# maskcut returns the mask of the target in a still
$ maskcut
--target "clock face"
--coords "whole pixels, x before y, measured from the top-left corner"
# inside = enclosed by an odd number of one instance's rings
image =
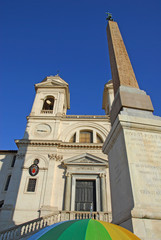
[[[51,133],[51,129],[50,125],[46,124],[40,124],[36,125],[36,126],[34,130],[34,135],[39,136],[43,136],[44,137],[50,134]]]

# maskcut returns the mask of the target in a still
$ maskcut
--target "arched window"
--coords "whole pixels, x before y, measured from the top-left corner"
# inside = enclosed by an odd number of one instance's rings
[[[86,131],[82,130],[84,131],[80,131],[80,137],[79,142],[82,143],[93,143],[93,132],[92,131],[84,130]]]
[[[97,143],[103,143],[103,140],[99,134],[96,134]]]
[[[76,133],[70,138],[69,142],[71,143],[75,143],[76,141]]]
[[[45,99],[42,110],[53,110],[54,104],[54,98],[55,97],[49,96]]]
[[[102,143],[104,142],[102,137],[96,132],[95,135],[96,133],[96,138],[93,137],[93,131],[91,130],[81,130],[79,133],[79,135],[78,135],[78,131],[74,133],[70,139],[69,140],[70,143],[76,143],[76,140],[78,143],[78,136],[79,136],[79,143]]]

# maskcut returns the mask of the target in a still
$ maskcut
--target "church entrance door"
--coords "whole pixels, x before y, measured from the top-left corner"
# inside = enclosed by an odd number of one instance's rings
[[[76,188],[75,205],[75,210],[78,211],[90,211],[91,205],[92,203],[92,211],[96,211],[96,184],[95,180],[76,180]]]

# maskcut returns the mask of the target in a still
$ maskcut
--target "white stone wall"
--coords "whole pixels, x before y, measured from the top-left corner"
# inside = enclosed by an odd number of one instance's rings
[[[40,145],[20,145],[19,150],[24,159],[18,162],[24,162],[22,169],[22,174],[20,184],[17,188],[18,193],[17,198],[13,197],[13,205],[15,205],[15,210],[13,215],[13,219],[14,223],[19,224],[26,221],[39,217],[40,211],[43,205],[50,208],[48,209],[54,209],[63,210],[63,206],[65,186],[65,169],[61,165],[61,161],[51,160],[48,155],[55,154],[59,156],[63,156],[63,160],[80,155],[84,153],[88,153],[90,154],[106,160],[108,158],[102,153],[101,146],[99,149],[91,148],[91,145],[99,145],[92,143],[83,145],[90,145],[87,147],[79,147],[77,143],[73,143],[76,147],[60,147]],[[110,128],[110,122],[106,119],[96,119],[92,120],[88,119],[83,120],[79,119],[61,119],[61,118],[54,121],[46,119],[48,120],[46,122],[51,124],[53,129],[53,134],[50,136],[39,138],[36,140],[46,142],[44,141],[48,140],[52,141],[57,139],[57,141],[68,142],[74,132],[79,131],[84,129],[99,133],[104,140]],[[40,169],[38,175],[34,177],[30,177],[28,169],[37,157],[40,161],[38,165]],[[29,178],[36,178],[37,182],[36,189],[34,193],[28,192],[26,191]],[[106,178],[107,186],[107,190],[108,208],[110,212],[110,195],[108,169],[107,170]],[[29,133],[29,140],[32,135],[32,130],[35,124],[35,120],[31,118],[30,124],[31,126],[31,134]],[[33,136],[33,141],[36,141]],[[37,125],[38,120],[36,120]]]
[[[104,142],[110,130],[110,124],[108,116],[71,116],[65,115],[67,110],[70,106],[69,93],[68,84],[58,77],[57,78],[49,77],[49,79],[43,81],[39,84],[36,84],[36,94],[31,113],[27,119],[28,121],[23,139],[15,141],[18,147],[17,160],[13,171],[9,188],[6,194],[2,190],[2,185],[4,186],[6,176],[10,171],[10,166],[9,166],[12,154],[6,152],[4,164],[0,160],[0,166],[2,169],[0,176],[0,181],[4,183],[0,185],[0,197],[2,199],[6,196],[4,205],[0,211],[0,221],[3,222],[3,228],[16,224],[19,224],[50,213],[55,211],[64,209],[64,205],[65,183],[66,179],[65,175],[68,170],[60,163],[69,158],[87,153],[107,161],[107,156],[102,153],[102,144],[97,142],[96,137],[98,133]],[[41,112],[44,100],[48,96],[52,96],[55,98],[53,112],[45,114]],[[93,143],[79,143],[79,134],[81,130],[88,130],[93,132]],[[109,175],[108,168],[106,168],[106,188],[107,208],[110,213],[111,211],[111,205],[109,179]],[[39,172],[35,177],[29,175],[29,167],[33,164],[35,159],[39,159]],[[29,178],[33,178],[37,179],[35,192],[27,192],[27,187]],[[76,132],[76,143],[69,143],[70,139]],[[95,175],[99,176],[99,170]]]
[[[55,155],[62,156],[63,160],[80,155],[84,153],[88,153],[90,154],[106,160],[107,159],[106,155],[102,153],[101,145],[99,149],[95,148],[91,148],[92,145],[99,145],[95,143],[85,144],[89,147],[82,147],[78,146],[78,143],[72,143],[73,147],[68,146],[64,147],[44,146],[45,145],[35,146],[29,145],[26,147],[22,145],[21,149],[25,155],[25,159],[21,182],[16,203],[16,210],[13,217],[14,221],[18,224],[20,219],[26,221],[35,218],[39,216],[39,210],[44,206],[50,209],[55,208],[53,209],[63,210],[65,185],[65,169],[61,165],[61,161],[56,161],[56,159],[51,159],[47,156],[52,154]],[[29,139],[36,141],[40,140],[44,142],[47,140],[53,141],[54,140],[61,141],[69,144],[70,139],[74,133],[84,129],[85,130],[92,130],[95,134],[97,131],[104,141],[110,129],[110,122],[106,119],[96,119],[81,119],[77,118],[73,119],[60,118],[56,120],[52,121],[47,119],[45,123],[50,124],[52,129],[51,133],[47,136],[34,138],[32,134],[34,127],[39,121],[31,118],[30,122],[30,126],[31,130],[28,131],[29,135]],[[28,180],[31,176],[29,174],[28,169],[33,162],[37,157],[40,161],[39,165],[40,169],[38,176],[33,177],[37,179],[37,185],[35,193],[27,193],[26,191]],[[107,191],[108,207],[110,212],[110,205],[109,174],[107,169],[106,179],[107,185]],[[27,212],[28,206],[31,206],[30,210]],[[39,122],[42,122],[41,118]],[[24,203],[22,206],[22,201]]]

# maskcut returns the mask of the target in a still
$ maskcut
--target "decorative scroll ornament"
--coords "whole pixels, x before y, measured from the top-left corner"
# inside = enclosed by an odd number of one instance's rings
[[[105,173],[101,173],[100,172],[99,177],[102,178],[106,177],[106,174]]]
[[[49,159],[52,160],[61,161],[63,159],[63,155],[52,154],[48,154]]]

